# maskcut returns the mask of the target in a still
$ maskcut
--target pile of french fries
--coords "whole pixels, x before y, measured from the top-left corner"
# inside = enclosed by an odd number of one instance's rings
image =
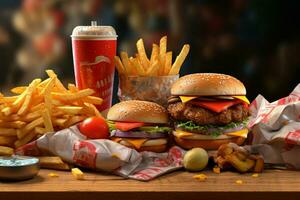
[[[138,52],[135,57],[131,57],[129,58],[127,52],[121,52],[120,56],[115,56],[115,61],[118,72],[123,75],[130,76],[161,76],[174,75],[179,74],[180,69],[189,52],[190,46],[187,44],[184,45],[180,53],[176,58],[174,63],[172,65],[172,51],[167,51],[167,36],[165,36],[160,39],[159,47],[157,44],[153,44],[150,60],[147,56],[144,46],[143,39],[139,39],[136,44]]]
[[[34,140],[46,133],[64,129],[84,120],[86,118],[92,116],[101,116],[95,105],[102,105],[102,99],[97,97],[91,96],[94,92],[92,89],[79,90],[74,84],[68,84],[68,88],[65,88],[55,73],[51,70],[45,70],[49,77],[43,81],[40,79],[35,79],[27,86],[13,88],[11,91],[16,96],[5,96],[1,94],[0,99],[0,155],[11,155],[13,152],[13,148],[17,148]]]

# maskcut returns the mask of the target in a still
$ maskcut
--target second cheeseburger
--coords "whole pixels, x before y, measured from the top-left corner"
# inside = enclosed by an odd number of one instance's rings
[[[138,151],[142,151],[163,152],[167,150],[168,135],[171,129],[168,125],[168,114],[165,108],[157,104],[152,102],[133,100],[124,101],[114,105],[110,109],[107,116],[109,126],[111,134],[111,139],[130,148],[136,149]]]
[[[177,144],[186,149],[190,149],[196,147],[201,147],[210,150],[216,150],[221,144],[232,142],[241,145],[247,136],[248,131],[246,125],[249,114],[248,106],[249,102],[245,95],[246,95],[246,90],[243,84],[237,79],[229,75],[212,73],[199,73],[197,74],[193,74],[182,77],[175,82],[171,89],[171,96],[168,101],[168,110],[175,125],[175,131],[173,131],[174,138]]]

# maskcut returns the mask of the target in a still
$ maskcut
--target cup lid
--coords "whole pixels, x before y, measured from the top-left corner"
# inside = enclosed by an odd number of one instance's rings
[[[97,25],[97,21],[91,21],[91,26],[77,26],[73,29],[71,37],[82,38],[92,37],[95,38],[115,38],[117,37],[115,29],[111,26],[99,26]]]

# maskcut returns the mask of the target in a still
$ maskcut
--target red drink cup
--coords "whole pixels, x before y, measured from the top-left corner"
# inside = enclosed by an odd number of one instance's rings
[[[115,66],[114,63],[114,57],[116,54],[116,48],[117,36],[115,31],[113,27],[109,26],[97,26],[95,21],[93,21],[91,26],[78,26],[73,29],[72,36],[72,42],[73,56],[76,84],[79,89],[91,88],[95,91],[94,96],[101,97],[103,101],[102,105],[98,106],[97,108],[104,113],[111,107],[112,99],[113,86]]]

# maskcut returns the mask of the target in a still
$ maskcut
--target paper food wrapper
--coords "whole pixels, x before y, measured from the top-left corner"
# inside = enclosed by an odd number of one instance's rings
[[[130,178],[143,181],[147,181],[164,174],[177,169],[182,168],[182,161],[185,151],[178,147],[174,146],[166,153],[160,153],[144,152],[140,153],[133,149],[131,149],[110,140],[102,139],[88,140],[86,136],[82,135],[76,126],[71,126],[73,127],[56,132],[46,134],[35,141],[21,147],[16,150],[16,154],[22,155],[35,156],[53,155],[58,156],[68,163],[95,170],[109,172],[126,178]]]
[[[300,93],[300,84],[299,84],[290,95],[271,103],[268,102],[263,96],[259,95],[250,105],[250,111],[252,115],[248,125],[252,129],[253,137],[251,146],[244,147],[252,153],[259,153],[264,157],[265,163],[270,164],[275,167],[278,166],[283,166],[294,169],[300,169]]]

